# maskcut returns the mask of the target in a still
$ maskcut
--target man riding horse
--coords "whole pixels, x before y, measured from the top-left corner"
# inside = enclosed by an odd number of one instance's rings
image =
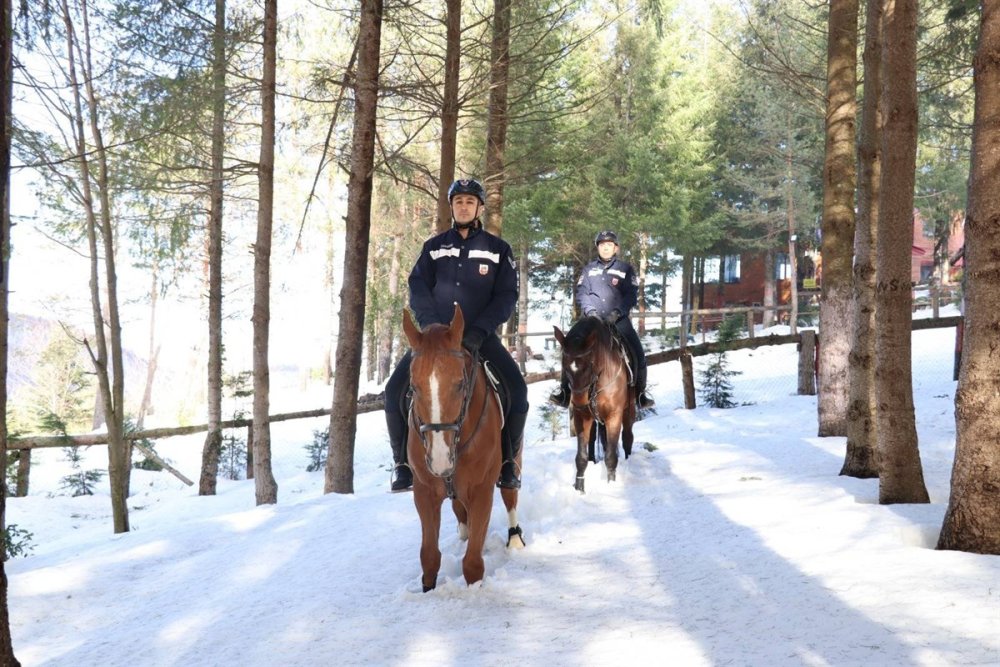
[[[520,481],[515,458],[520,448],[528,410],[527,387],[515,361],[496,335],[496,328],[510,318],[518,299],[518,272],[510,244],[483,229],[480,217],[486,204],[486,191],[477,180],[461,179],[451,184],[448,195],[452,216],[452,228],[427,240],[409,276],[410,306],[420,327],[451,323],[456,303],[462,308],[465,323],[462,344],[469,351],[487,361],[492,369],[499,374],[510,396],[510,407],[506,415],[501,440],[502,469],[497,485],[502,488],[519,489]],[[407,461],[407,425],[402,400],[409,378],[411,355],[409,350],[400,361],[385,386],[385,414],[394,463],[390,487],[394,493],[412,488],[413,476]]]
[[[630,310],[637,304],[638,279],[632,266],[616,256],[619,250],[617,233],[605,230],[597,234],[594,243],[599,256],[585,266],[576,287],[576,299],[583,316],[596,316],[615,329],[627,346],[632,361],[635,378],[634,382],[639,407],[648,408],[655,404],[646,391],[647,366],[643,348],[629,317]],[[570,395],[567,379],[564,373],[559,388],[549,396],[549,402],[562,407],[569,407]]]

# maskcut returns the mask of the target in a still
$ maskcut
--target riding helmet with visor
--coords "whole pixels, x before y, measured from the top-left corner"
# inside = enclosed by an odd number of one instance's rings
[[[618,239],[617,235],[614,231],[606,230],[598,233],[595,238],[594,245],[599,246],[603,242],[612,241],[617,247],[618,243]]]
[[[474,179],[460,179],[453,182],[449,188],[448,193],[448,201],[451,202],[454,196],[460,194],[468,194],[476,196],[485,207],[486,203],[486,192],[482,184]]]

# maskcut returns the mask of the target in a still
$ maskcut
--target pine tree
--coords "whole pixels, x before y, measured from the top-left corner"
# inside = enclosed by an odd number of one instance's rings
[[[701,383],[699,391],[707,406],[717,408],[732,408],[738,405],[733,399],[733,385],[729,379],[742,373],[729,368],[726,356],[727,352],[723,349],[712,357],[708,365],[698,373]],[[742,321],[739,316],[732,316],[725,319],[720,326],[717,333],[717,342],[724,346],[739,338]]]

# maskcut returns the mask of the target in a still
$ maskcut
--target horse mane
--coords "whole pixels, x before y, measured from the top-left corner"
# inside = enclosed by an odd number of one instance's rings
[[[573,325],[565,338],[564,351],[571,357],[576,355],[583,354],[592,349],[595,351],[595,368],[601,369],[606,367],[613,359],[612,355],[614,350],[610,327],[597,317],[588,316],[580,319]],[[589,342],[593,336],[593,343]]]

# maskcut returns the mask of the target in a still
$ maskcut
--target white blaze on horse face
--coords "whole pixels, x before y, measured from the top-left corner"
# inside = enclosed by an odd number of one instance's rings
[[[449,448],[442,431],[430,431],[430,449],[428,459],[431,474],[442,475],[448,473],[452,468],[449,455]],[[431,403],[431,423],[442,423],[441,383],[438,377],[438,372],[435,368],[429,379]]]
[[[576,360],[573,360],[570,364],[570,371],[574,373],[578,372],[579,368]]]

